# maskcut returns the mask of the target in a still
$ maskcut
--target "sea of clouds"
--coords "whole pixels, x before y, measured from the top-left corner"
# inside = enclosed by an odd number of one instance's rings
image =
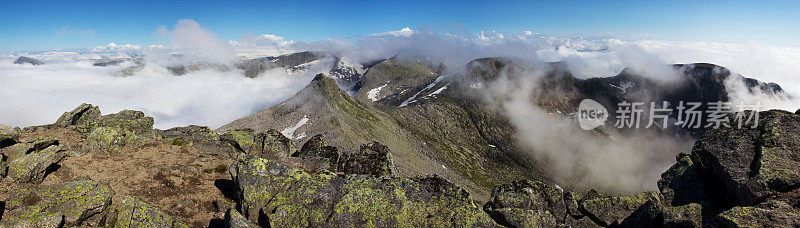
[[[112,44],[85,49],[65,51],[18,52],[0,54],[0,99],[5,103],[0,108],[0,125],[25,126],[51,123],[62,113],[82,103],[90,103],[100,106],[104,114],[126,109],[141,110],[156,118],[156,126],[160,128],[197,124],[217,127],[233,120],[267,108],[293,95],[307,84],[314,74],[327,71],[323,65],[308,71],[291,73],[279,69],[267,72],[255,79],[246,78],[232,66],[240,58],[275,55],[307,50],[323,51],[364,63],[397,55],[406,56],[422,56],[444,63],[447,68],[453,70],[476,58],[501,56],[514,57],[535,61],[566,61],[576,76],[584,78],[614,76],[627,66],[649,77],[667,80],[675,76],[668,64],[702,62],[717,64],[748,77],[779,84],[793,96],[800,88],[800,48],[762,45],[754,42],[742,44],[686,41],[665,41],[636,36],[563,34],[539,34],[528,31],[517,34],[504,34],[493,32],[484,32],[468,37],[430,31],[417,31],[406,28],[397,31],[346,38],[335,38],[313,41],[292,41],[276,35],[247,36],[235,41],[224,41],[194,21],[186,19],[178,21],[174,26],[161,26],[156,29],[157,37],[164,41],[163,45],[145,46]],[[98,58],[144,57],[145,68],[128,77],[122,77],[114,73],[131,66],[129,61],[120,66],[100,67],[91,65]],[[164,67],[177,64],[189,64],[200,61],[229,66],[231,71],[204,70],[174,77]],[[27,56],[42,60],[47,64],[38,66],[11,64],[18,56]],[[798,107],[796,102],[769,102],[775,108],[791,109]]]

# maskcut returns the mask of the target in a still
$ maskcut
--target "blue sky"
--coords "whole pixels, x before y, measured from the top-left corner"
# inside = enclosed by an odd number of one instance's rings
[[[650,34],[652,38],[671,40],[714,41],[740,43],[752,41],[775,45],[800,46],[800,1],[676,1],[664,2],[642,1],[552,1],[544,2],[522,1],[499,2],[493,1],[348,1],[342,2],[322,1],[316,2],[306,1],[211,2],[203,1],[56,1],[52,2],[26,1],[5,2],[0,9],[0,50],[13,51],[91,47],[108,43],[145,45],[162,43],[155,34],[159,25],[171,27],[180,19],[193,19],[225,40],[236,40],[246,35],[273,34],[300,41],[352,36],[396,30],[409,26],[414,29],[428,29],[444,33],[471,34],[493,30],[503,33],[520,33],[526,29],[541,33],[571,33],[594,34],[605,33],[628,34]]]

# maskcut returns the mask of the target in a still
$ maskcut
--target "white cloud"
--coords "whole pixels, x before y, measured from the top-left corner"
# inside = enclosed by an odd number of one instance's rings
[[[158,32],[163,36],[167,38],[171,49],[209,62],[223,64],[229,64],[236,60],[234,49],[226,42],[220,39],[212,32],[202,27],[196,22],[190,19],[181,19],[175,25],[173,29],[169,30],[164,26],[158,27]]]

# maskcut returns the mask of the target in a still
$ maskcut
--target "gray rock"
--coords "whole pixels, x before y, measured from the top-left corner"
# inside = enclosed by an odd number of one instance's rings
[[[800,227],[800,213],[795,209],[785,203],[778,201],[767,202],[753,207],[734,207],[726,211],[719,214],[710,221],[710,225],[714,227]]]
[[[86,128],[90,124],[96,121],[101,117],[101,113],[98,107],[88,104],[84,103],[79,106],[73,110],[68,112],[65,112],[53,125],[61,127],[68,127],[73,126],[82,127]]]
[[[663,196],[665,201],[665,205],[678,206],[685,205],[689,203],[697,203],[710,200],[708,192],[697,168],[689,155],[678,157],[676,164],[671,167],[661,175],[661,179],[657,182],[660,192]]]
[[[0,125],[0,149],[10,146],[16,143],[18,138],[19,138],[19,131],[21,131],[17,128],[12,128],[4,125]]]
[[[559,224],[550,212],[551,211],[529,210],[517,208],[502,208],[492,211],[496,215],[492,217],[500,224],[510,227],[517,227],[521,228],[530,227],[558,227],[557,224]]]
[[[8,172],[7,177],[9,177],[20,183],[32,183],[37,184],[43,181],[51,166],[59,162],[66,157],[66,151],[61,150],[61,146],[53,145],[46,149],[19,156],[10,161],[8,165]]]
[[[263,158],[271,159],[280,158],[287,158],[292,154],[296,153],[297,149],[292,141],[273,129],[268,130],[266,133],[257,133],[251,129],[236,129],[232,130],[228,130],[219,136],[220,141],[227,143],[236,150],[247,154]]]
[[[61,183],[62,184],[35,186],[21,189],[13,193],[6,203],[6,211],[3,216],[3,225],[12,227],[19,226],[34,225],[38,227],[55,227],[51,224],[58,224],[62,219],[65,226],[97,226],[101,219],[101,215],[111,202],[113,192],[108,185],[86,179]]]
[[[108,213],[106,219],[105,227],[162,227],[166,228],[175,227],[188,227],[186,224],[138,198],[130,196],[125,196],[122,200],[113,204]]]
[[[228,228],[258,228],[259,226],[249,221],[245,218],[237,211],[234,209],[228,209],[225,215],[225,227]]]
[[[267,215],[271,227],[303,227],[326,226],[326,224],[336,224],[346,227],[376,226],[381,227],[412,226],[430,226],[483,227],[496,225],[487,214],[481,212],[474,204],[465,190],[438,177],[402,178],[379,178],[366,175],[341,177],[328,172],[310,174],[292,166],[259,158],[249,158],[231,166],[230,172],[239,187],[243,215],[252,222],[257,222]]]
[[[630,216],[641,207],[641,206],[650,201],[659,201],[659,195],[654,192],[645,192],[628,196],[600,197],[583,200],[581,204],[582,207],[589,217],[598,222],[603,226],[617,225]]]
[[[354,174],[358,175],[363,174],[371,175],[377,177],[385,176],[388,177],[398,175],[394,165],[391,151],[385,146],[377,142],[372,142],[361,146],[358,152],[354,153],[345,154],[346,157],[340,158],[339,171],[343,172],[347,175]],[[322,152],[332,154],[336,151],[326,150]],[[320,156],[326,156],[325,153]]]
[[[720,195],[721,200],[717,201],[723,208],[737,206],[751,206],[762,201],[767,197],[773,197],[789,199],[796,198],[786,194],[800,187],[800,151],[800,115],[778,110],[759,112],[759,120],[758,125],[755,129],[751,128],[752,123],[739,129],[735,126],[709,130],[698,140],[693,149],[693,156],[697,157],[699,164],[695,164],[707,176],[706,180],[710,185],[719,186],[711,195]]]
[[[567,206],[565,202],[562,189],[555,186],[536,181],[522,180],[520,181],[515,181],[510,184],[497,186],[493,189],[490,200],[484,207],[484,211],[490,214],[494,219],[501,218],[506,221],[523,220],[528,220],[525,218],[511,218],[514,216],[528,216],[528,212],[533,211],[538,213],[543,212],[548,212],[557,224],[563,223],[567,212]],[[503,210],[505,209],[520,209],[518,210]]]
[[[665,206],[663,210],[664,224],[665,227],[702,227],[702,216],[703,206],[699,204],[695,203],[691,203],[681,206],[673,207]]]

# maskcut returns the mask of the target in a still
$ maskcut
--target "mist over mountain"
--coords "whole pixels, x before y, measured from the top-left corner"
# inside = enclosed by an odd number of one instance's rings
[[[165,45],[111,44],[84,49],[13,52],[0,54],[0,137],[2,180],[12,189],[32,183],[38,192],[9,196],[11,219],[1,218],[4,224],[27,224],[24,194],[46,195],[46,188],[69,188],[60,185],[92,185],[92,192],[106,198],[91,215],[75,217],[69,214],[42,218],[31,224],[53,222],[74,226],[124,223],[126,207],[145,207],[136,200],[105,193],[112,187],[128,195],[144,195],[147,201],[172,205],[165,212],[154,210],[169,227],[188,222],[197,227],[212,218],[229,223],[269,226],[320,226],[328,223],[387,226],[501,226],[519,227],[660,225],[721,226],[740,223],[736,209],[797,225],[798,213],[797,135],[797,112],[800,102],[800,48],[746,44],[654,40],[636,36],[481,32],[471,36],[410,29],[312,41],[294,41],[266,33],[226,42],[193,20],[181,19],[173,26],[161,26],[155,31]],[[715,128],[704,118],[694,127],[681,125],[682,115],[670,110],[655,127],[621,128],[610,117],[589,130],[579,124],[580,106],[588,99],[607,109],[609,117],[620,116],[626,102],[649,104],[716,103],[757,105],[739,113],[762,113],[766,121],[741,131],[731,127]],[[112,175],[125,176],[115,156],[141,152],[136,159],[150,162],[136,169],[154,178],[130,177],[160,191],[150,191],[116,183],[110,187],[92,181],[110,178],[90,169],[94,159],[117,169]],[[169,161],[196,165],[155,167],[162,155]],[[89,172],[91,179],[72,181],[73,172]],[[210,203],[208,208],[188,206],[199,201]],[[711,113],[711,106],[701,106],[696,112]],[[214,197],[201,194],[209,189],[216,190]],[[368,213],[380,213],[388,219],[377,219]],[[643,112],[643,121],[656,114]],[[755,224],[774,224],[774,219]]]

